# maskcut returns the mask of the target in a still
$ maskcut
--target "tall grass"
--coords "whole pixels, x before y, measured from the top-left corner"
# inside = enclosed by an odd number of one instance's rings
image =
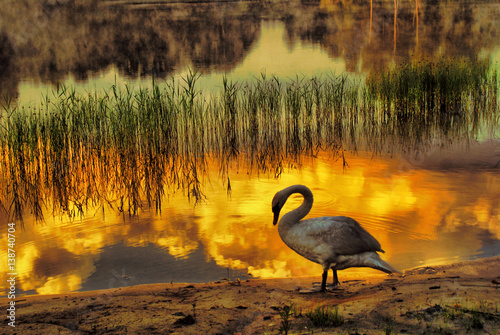
[[[197,88],[198,73],[190,72],[182,81],[152,82],[150,87],[138,89],[111,87],[107,91],[80,93],[60,85],[38,106],[4,106],[0,115],[0,209],[7,213],[10,219],[19,219],[27,209],[40,218],[44,207],[52,207],[54,211],[74,215],[82,214],[88,206],[109,206],[134,215],[143,207],[159,209],[167,194],[182,191],[194,202],[204,200],[203,188],[210,164],[216,164],[224,181],[231,162],[243,162],[250,172],[269,174],[278,177],[289,164],[300,165],[303,156],[315,156],[320,150],[329,152],[333,158],[341,157],[345,149],[365,148],[376,152],[426,144],[433,141],[476,136],[488,126],[491,132],[498,130],[499,82],[498,69],[492,69],[487,62],[425,61],[405,64],[376,75],[369,75],[365,82],[352,80],[346,75],[283,80],[262,74],[257,80],[238,83],[224,77],[221,91],[208,95]]]

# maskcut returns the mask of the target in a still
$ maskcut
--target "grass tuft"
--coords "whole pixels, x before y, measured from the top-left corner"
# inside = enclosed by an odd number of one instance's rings
[[[337,306],[333,310],[329,307],[325,306],[319,306],[313,310],[306,313],[306,316],[311,322],[314,327],[319,327],[323,329],[327,327],[338,327],[344,323],[344,319],[343,315],[339,313]]]

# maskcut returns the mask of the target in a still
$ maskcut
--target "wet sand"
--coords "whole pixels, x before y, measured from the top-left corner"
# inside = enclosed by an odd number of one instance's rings
[[[367,275],[353,275],[340,271],[339,276],[342,283],[339,289],[323,293],[300,293],[317,286],[319,277],[238,281],[222,280],[214,283],[200,284],[157,284],[96,291],[45,296],[29,296],[16,299],[16,328],[9,327],[6,316],[1,328],[3,334],[279,334],[283,319],[280,315],[280,308],[293,305],[289,323],[289,334],[357,334],[422,334],[433,333],[446,334],[475,333],[496,334],[500,328],[500,256],[440,266],[418,268],[404,271],[403,275],[384,275],[375,271]],[[314,326],[306,314],[319,306],[329,306],[332,311],[336,308],[344,320],[342,325],[335,327]],[[1,298],[2,306],[8,306],[9,299]]]

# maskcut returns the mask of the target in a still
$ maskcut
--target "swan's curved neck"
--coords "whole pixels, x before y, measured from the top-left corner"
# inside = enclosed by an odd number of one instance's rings
[[[282,191],[282,197],[286,200],[290,196],[295,193],[301,194],[304,198],[303,203],[296,209],[291,211],[283,216],[279,223],[278,229],[281,230],[290,228],[296,224],[308,214],[312,207],[313,203],[313,195],[311,191],[306,187],[302,185],[294,185],[287,188]]]

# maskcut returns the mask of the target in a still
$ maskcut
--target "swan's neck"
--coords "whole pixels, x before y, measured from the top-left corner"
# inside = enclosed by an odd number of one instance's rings
[[[295,225],[308,214],[312,207],[313,203],[313,195],[311,191],[306,187],[301,185],[295,185],[287,188],[283,190],[282,196],[287,200],[292,194],[297,193],[301,194],[304,198],[303,204],[297,208],[284,215],[279,222],[278,229],[280,235],[286,234],[287,231]]]

